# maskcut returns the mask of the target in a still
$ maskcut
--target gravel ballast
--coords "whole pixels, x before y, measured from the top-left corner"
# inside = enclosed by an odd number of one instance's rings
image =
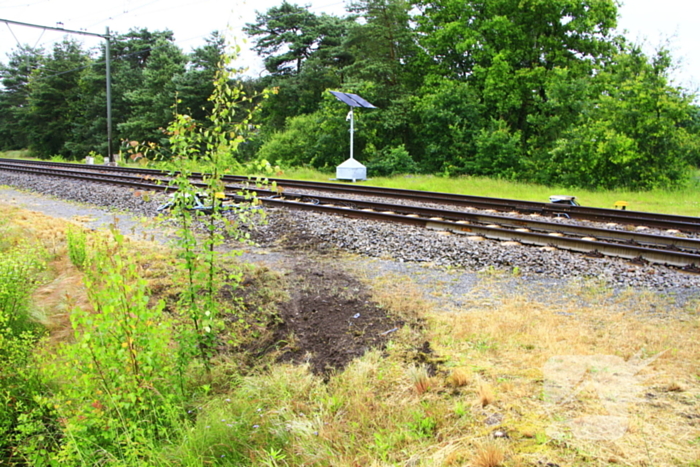
[[[272,209],[267,208],[267,224],[254,228],[253,237],[263,247],[288,244],[311,249],[339,249],[396,264],[417,264],[452,271],[456,268],[467,274],[492,271],[505,271],[525,281],[566,281],[576,279],[593,279],[619,290],[626,288],[646,289],[671,294],[682,302],[698,297],[700,282],[700,276],[654,264],[635,264],[625,260],[604,258],[593,258],[556,249],[523,246],[515,242],[501,242],[407,226],[325,215],[314,212]],[[165,197],[161,194],[145,196],[132,190],[104,184],[88,183],[48,177],[0,171],[0,185],[6,185],[63,199],[108,208],[112,211],[128,211],[138,216],[153,216]],[[62,217],[69,217],[56,212],[75,208],[51,206],[46,213]],[[42,205],[43,197],[31,204]],[[9,195],[4,192],[0,192],[2,199]],[[105,213],[110,220],[114,215]],[[27,208],[39,210],[34,205]]]

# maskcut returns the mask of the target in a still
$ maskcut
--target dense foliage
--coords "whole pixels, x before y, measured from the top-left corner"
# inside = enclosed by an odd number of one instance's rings
[[[285,2],[257,15],[256,20],[244,28],[265,65],[266,75],[250,79],[246,86],[253,89],[275,88],[256,118],[256,139],[239,148],[239,159],[264,159],[282,166],[304,165],[330,170],[346,158],[349,150],[347,107],[327,95],[328,88],[356,92],[380,108],[356,112],[355,154],[377,175],[411,171],[452,175],[469,174],[571,186],[641,189],[678,187],[688,180],[688,169],[700,161],[698,114],[693,95],[672,83],[669,76],[674,63],[667,50],[660,49],[651,58],[616,32],[617,8],[615,0],[358,0],[349,6],[347,17],[313,13],[307,8]],[[21,46],[0,69],[0,149],[30,148],[38,157],[62,156],[79,160],[91,151],[106,154],[105,127],[104,50],[86,51],[73,41],[63,41],[50,52]],[[112,38],[115,140],[155,143],[170,158],[166,130],[175,110],[203,123],[218,59],[225,45],[217,33],[188,55],[175,45],[172,33],[138,30]]]

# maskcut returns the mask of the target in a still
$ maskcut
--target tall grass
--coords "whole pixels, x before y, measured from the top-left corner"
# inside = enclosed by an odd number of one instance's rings
[[[670,306],[671,297],[631,291],[615,294],[596,283],[562,284],[562,300],[547,301],[504,292],[497,276],[483,279],[479,291],[464,291],[469,308],[440,311],[411,278],[398,275],[373,281],[373,301],[416,324],[396,331],[386,349],[365,354],[326,380],[310,373],[307,367],[267,363],[241,374],[234,352],[213,358],[211,374],[190,367],[184,393],[170,361],[177,344],[166,321],[177,314],[172,302],[167,312],[154,299],[148,300],[139,260],[144,260],[133,243],[120,250],[111,242],[98,258],[85,263],[93,306],[73,313],[77,334],[61,340],[71,351],[62,353],[61,371],[50,368],[60,364],[52,353],[58,346],[47,346],[40,362],[31,355],[37,340],[25,341],[22,363],[0,364],[0,433],[7,433],[0,455],[32,465],[48,465],[47,458],[66,465],[295,466],[388,466],[537,465],[539,461],[560,465],[645,465],[668,466],[693,465],[698,453],[697,431],[691,414],[700,394],[697,364],[700,354],[696,341],[700,326],[697,313],[699,301],[688,301],[685,309]],[[603,410],[597,398],[584,387],[568,405],[546,406],[543,385],[543,366],[553,355],[611,355],[623,361],[652,358],[663,352],[640,378],[641,399],[625,401],[630,425],[624,437],[613,442],[595,442],[570,436],[556,438],[547,430],[552,424],[569,421],[574,423]],[[6,227],[3,231],[4,258],[11,249],[24,253],[21,241]],[[500,300],[477,300],[491,286]],[[61,263],[70,269],[68,246],[54,249],[66,256]],[[148,273],[159,269],[155,256],[148,259]],[[103,384],[98,368],[104,368],[113,385]],[[56,374],[49,392],[45,374]],[[432,353],[418,349],[428,340]],[[41,224],[40,215],[32,215],[33,226]],[[88,253],[97,243],[87,240]],[[70,294],[86,293],[72,288]]]
[[[53,441],[50,427],[55,419],[51,416],[50,410],[40,402],[47,392],[45,381],[32,351],[44,330],[31,317],[31,295],[42,278],[42,273],[46,266],[47,255],[41,246],[22,239],[22,232],[5,223],[0,229],[3,238],[0,244],[0,464],[13,462],[18,459],[35,457],[38,445],[27,440],[39,435],[44,439],[43,446],[51,445]]]

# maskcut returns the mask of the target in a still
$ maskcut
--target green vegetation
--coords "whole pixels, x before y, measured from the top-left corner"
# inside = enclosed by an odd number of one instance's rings
[[[29,152],[28,150],[11,150],[9,151],[0,151],[0,157],[5,158],[28,158]]]
[[[627,291],[615,295],[595,281],[566,284],[561,299],[548,304],[506,292],[520,273],[487,270],[474,290],[444,310],[412,278],[388,276],[365,281],[377,306],[407,323],[393,332],[385,349],[370,350],[342,370],[315,376],[307,366],[276,363],[273,344],[259,353],[249,344],[275,328],[284,275],[243,265],[222,251],[224,240],[247,241],[241,222],[256,219],[254,196],[228,207],[219,198],[224,172],[236,171],[322,180],[347,154],[346,108],[325,92],[329,87],[360,93],[381,110],[358,112],[358,152],[374,173],[371,184],[544,201],[551,194],[573,194],[585,205],[607,207],[625,199],[632,209],[698,215],[698,181],[689,177],[699,162],[697,109],[688,93],[669,84],[670,57],[665,50],[650,58],[615,34],[616,6],[612,0],[486,0],[482,2],[363,0],[350,6],[356,17],[319,16],[287,2],[260,15],[247,29],[270,75],[238,85],[230,61],[219,62],[225,44],[217,34],[188,56],[176,47],[170,32],[131,31],[114,37],[115,111],[122,155],[132,161],[181,171],[172,182],[181,189],[167,220],[177,231],[172,249],[133,241],[115,230],[92,232],[10,206],[0,205],[0,464],[44,466],[202,466],[371,466],[678,465],[697,463],[697,432],[688,413],[700,395],[697,299],[666,316],[670,297]],[[0,147],[14,157],[25,147],[36,157],[75,160],[107,150],[99,135],[104,125],[103,58],[84,51],[78,43],[64,40],[50,52],[20,47],[0,69]],[[625,435],[619,439],[599,441],[573,436],[608,404],[585,385],[572,392],[570,404],[546,405],[544,368],[551,357],[569,355],[608,355],[624,362],[659,356],[639,383],[652,404],[624,397]],[[210,172],[204,189],[192,187],[186,174],[199,168]],[[207,212],[192,209],[195,192],[204,190]],[[249,310],[241,300],[257,293],[261,300]],[[236,210],[236,223],[222,215],[224,208]],[[294,348],[296,335],[286,335],[283,345]],[[498,302],[483,299],[498,292]]]
[[[700,178],[695,177],[695,182],[686,188],[674,190],[627,191],[623,190],[594,190],[557,186],[549,186],[476,176],[444,177],[428,175],[401,175],[392,177],[373,177],[362,185],[378,186],[438,192],[453,193],[500,198],[517,199],[546,202],[550,195],[563,194],[576,196],[578,201],[583,205],[592,207],[613,208],[616,201],[626,201],[630,204],[627,209],[634,210],[692,216],[700,216],[700,202],[697,197],[700,190]],[[306,169],[291,169],[279,172],[275,176],[281,178],[326,181],[330,178],[327,173]]]
[[[698,332],[697,301],[678,311],[680,319],[657,313],[668,305],[666,297],[629,291],[615,296],[595,282],[570,283],[561,293],[569,298],[548,305],[516,294],[502,294],[498,303],[483,299],[483,293],[513,280],[509,275],[489,275],[462,298],[470,310],[441,309],[408,277],[388,276],[372,281],[372,300],[393,314],[420,319],[421,327],[407,325],[398,330],[384,351],[373,350],[327,377],[313,375],[306,365],[291,365],[247,358],[244,349],[220,345],[233,334],[248,340],[246,328],[222,319],[212,333],[220,344],[207,356],[206,366],[199,356],[183,360],[180,349],[191,344],[183,331],[191,328],[189,309],[175,300],[187,290],[175,272],[184,262],[176,250],[130,240],[115,232],[86,233],[84,272],[69,261],[70,251],[82,249],[64,236],[73,226],[2,204],[2,261],[0,265],[0,398],[0,459],[7,465],[129,466],[148,465],[293,466],[404,465],[409,462],[427,466],[485,465],[511,467],[534,464],[544,458],[559,465],[608,466],[613,458],[617,464],[673,466],[690,465],[697,456],[697,436],[685,415],[700,393],[700,380],[695,363],[700,356],[694,340]],[[550,431],[555,424],[568,419],[584,423],[589,414],[601,413],[597,397],[586,389],[575,395],[575,404],[547,407],[543,398],[543,366],[554,355],[611,355],[625,362],[657,355],[666,350],[639,382],[656,404],[630,401],[624,405],[628,428],[623,438],[613,441],[598,441]],[[43,325],[32,318],[34,308],[42,308]],[[60,301],[46,300],[51,290],[60,289]],[[22,324],[9,324],[13,316],[23,316]],[[216,283],[226,284],[223,273]],[[493,439],[499,431],[508,436]]]
[[[669,77],[675,62],[666,47],[649,56],[617,30],[617,3],[613,0],[360,0],[348,5],[348,16],[316,15],[307,8],[285,2],[258,14],[254,22],[243,27],[265,65],[267,75],[247,79],[243,85],[248,97],[270,89],[269,100],[246,99],[238,102],[238,117],[261,105],[247,122],[236,158],[240,164],[268,162],[286,169],[305,166],[330,173],[348,154],[346,107],[326,91],[334,89],[358,93],[378,107],[356,111],[355,153],[373,177],[404,173],[481,177],[574,188],[643,191],[686,188],[700,162],[700,113],[691,91],[675,86]],[[0,67],[0,150],[29,149],[33,156],[46,159],[57,155],[70,160],[81,160],[89,154],[106,155],[105,128],[104,49],[88,51],[68,39],[46,51],[22,45]],[[174,44],[172,32],[141,29],[113,35],[114,138],[123,157],[147,164],[177,157],[166,130],[176,114],[187,115],[193,124],[212,131],[215,125],[206,118],[220,55],[227,49],[224,38],[216,32],[203,45],[186,54]],[[193,150],[204,155],[204,146]]]

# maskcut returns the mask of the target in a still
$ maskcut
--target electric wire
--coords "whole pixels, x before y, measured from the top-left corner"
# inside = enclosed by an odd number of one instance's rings
[[[52,0],[40,0],[33,3],[23,3],[12,5],[3,5],[2,8],[5,9],[10,9],[35,6],[40,4],[49,2]]]
[[[95,61],[89,64],[42,77],[35,78],[36,81],[41,81],[58,76],[82,70],[94,66],[105,65],[104,59],[99,61]],[[166,45],[151,47],[113,58],[113,60],[121,60],[133,55],[136,55],[156,50]],[[172,44],[183,44],[210,35],[211,33],[189,37],[186,39],[173,41]],[[307,8],[308,11],[321,9],[345,3],[341,1],[320,6]],[[161,0],[153,0],[128,11],[133,11],[150,5],[156,3]],[[10,27],[9,23],[6,23],[8,28],[15,39],[19,48],[22,48],[21,44]],[[188,4],[166,8],[160,11],[174,8],[178,8],[191,5],[193,3],[186,3]],[[42,29],[42,33],[34,47],[35,47],[47,29]],[[103,20],[88,27],[89,28],[107,20]],[[11,85],[10,87],[2,87],[5,89],[13,89]],[[20,88],[15,88],[18,92]],[[293,16],[291,14],[287,16]]]

